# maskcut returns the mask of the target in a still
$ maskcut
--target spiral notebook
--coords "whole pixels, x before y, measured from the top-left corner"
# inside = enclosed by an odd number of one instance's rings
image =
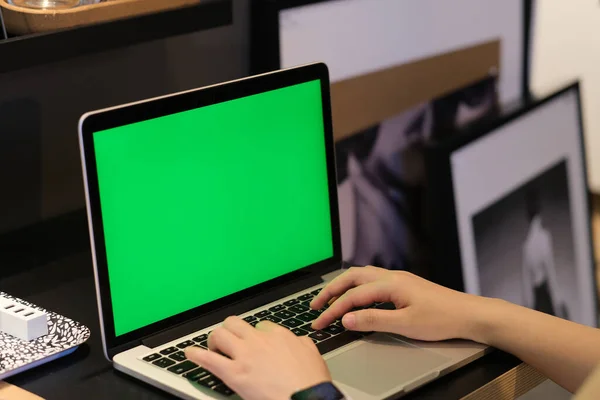
[[[25,341],[0,331],[0,381],[16,374],[67,355],[76,350],[78,346],[87,341],[90,336],[89,328],[71,319],[44,309],[33,304],[0,291],[0,295],[26,306],[44,311],[48,314],[48,334],[31,341]]]

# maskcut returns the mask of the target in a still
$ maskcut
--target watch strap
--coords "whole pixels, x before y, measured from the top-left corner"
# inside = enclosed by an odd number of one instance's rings
[[[330,382],[325,382],[314,386],[297,392],[292,395],[291,400],[344,400],[345,396],[341,393],[337,387]]]

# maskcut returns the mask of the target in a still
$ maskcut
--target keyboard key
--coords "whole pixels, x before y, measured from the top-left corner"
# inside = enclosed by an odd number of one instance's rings
[[[147,356],[142,359],[147,362],[151,362],[156,360],[162,357],[161,356],[161,355],[156,353]]]
[[[311,314],[313,315],[317,318],[326,310],[324,309],[320,309],[318,310],[311,310],[307,312]]]
[[[301,314],[296,316],[296,318],[301,320],[304,322],[310,322],[316,319],[316,316],[308,312],[307,313]]]
[[[282,319],[272,315],[266,317],[260,320],[263,321],[270,321],[275,323],[279,323],[283,320]]]
[[[254,316],[246,316],[248,317],[244,317],[243,320],[249,323],[254,321],[258,319]]]
[[[207,340],[208,336],[207,334],[203,334],[191,339],[194,341],[199,343]]]
[[[306,331],[302,329],[298,328],[295,328],[291,330],[296,336],[304,336],[308,335],[309,332]]]
[[[250,323],[251,326],[256,327],[256,325],[261,321],[254,321]]]
[[[267,310],[265,310],[253,315],[257,318],[262,318],[266,317],[266,316],[271,314],[271,312]]]
[[[288,312],[289,311],[299,314],[310,310],[309,307],[304,306],[300,304],[298,304],[288,308]]]
[[[322,331],[316,331],[312,333],[308,336],[310,337],[317,340],[322,341],[331,337],[329,334]]]
[[[324,341],[318,343],[317,347],[322,355],[341,347],[345,345],[353,342],[362,338],[362,335],[359,333],[351,331],[345,331],[345,332]]]
[[[168,358],[162,358],[157,360],[152,363],[153,364],[161,368],[166,368],[170,366],[175,364],[175,361],[172,360]]]
[[[185,375],[182,376],[191,381],[196,381],[205,377],[209,375],[210,373],[206,370],[200,367],[195,369],[184,374]]]
[[[312,342],[316,344],[319,342],[315,339],[311,338],[311,340],[314,341]]]
[[[297,298],[299,300],[303,302],[309,300],[313,298],[315,296],[311,293],[307,293],[307,294],[302,295]]]
[[[322,331],[326,333],[328,333],[332,335],[336,335],[344,331],[344,329],[339,327],[334,324],[328,327],[323,329]]]
[[[299,303],[299,300],[295,299],[293,299],[285,302],[282,304],[288,307],[295,305]]]
[[[207,340],[204,341],[198,344],[202,347],[207,349],[208,347]]]
[[[311,294],[313,294],[315,296],[319,294],[322,289],[318,289],[311,292]]]
[[[295,316],[296,314],[287,310],[283,310],[274,314],[274,316],[275,316],[282,319],[287,319]]]
[[[394,310],[396,309],[395,305],[392,303],[382,303],[376,306],[377,309]]]
[[[312,327],[311,324],[307,324],[305,325],[300,327],[300,329],[307,331],[310,333],[314,332],[315,331]]]
[[[212,389],[217,386],[221,384],[222,382],[221,380],[214,376],[209,374],[208,376],[198,381],[198,383],[210,389]]]
[[[185,354],[181,351],[177,351],[179,352],[169,355],[169,359],[170,358],[176,361],[182,361],[186,360]]]
[[[344,329],[342,330],[346,330],[346,329],[343,325],[341,320],[339,320],[335,321],[332,325],[334,325],[338,327]]]
[[[214,388],[213,389],[214,391],[225,396],[230,396],[234,394],[234,392],[228,387],[224,384],[221,384]]]
[[[300,304],[302,305],[309,308],[310,309],[312,308],[310,307],[311,301],[306,301],[301,303]]]
[[[194,345],[195,344],[194,341],[188,340],[181,343],[177,344],[177,347],[181,349],[185,349],[186,348]]]
[[[300,326],[304,324],[305,323],[295,318],[291,318],[282,322],[281,325],[283,325],[290,328],[295,328]]]
[[[192,370],[193,369],[198,367],[198,365],[188,360],[176,365],[169,368],[167,370],[175,374],[179,375]]]
[[[281,305],[277,305],[270,308],[268,309],[272,312],[278,312],[285,309],[285,306]]]
[[[178,351],[178,348],[174,347],[171,347],[164,349],[159,352],[163,355],[168,355],[177,351]]]

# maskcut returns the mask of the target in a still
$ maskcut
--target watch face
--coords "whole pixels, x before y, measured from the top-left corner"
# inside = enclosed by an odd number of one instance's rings
[[[346,397],[330,382],[325,382],[304,390],[298,392],[293,395],[291,399],[294,400],[342,400]]]

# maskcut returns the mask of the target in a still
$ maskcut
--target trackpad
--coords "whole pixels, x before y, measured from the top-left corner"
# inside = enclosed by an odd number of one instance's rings
[[[386,334],[373,334],[365,339],[363,343],[326,361],[334,379],[373,396],[381,395],[393,389],[398,388],[424,375],[436,370],[451,359],[443,356],[411,345]]]

